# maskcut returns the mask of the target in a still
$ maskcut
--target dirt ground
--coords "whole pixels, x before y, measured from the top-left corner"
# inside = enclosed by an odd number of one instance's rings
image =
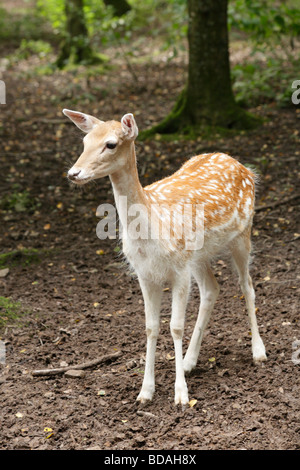
[[[0,365],[0,449],[101,449],[116,450],[267,449],[300,450],[299,359],[296,340],[300,340],[299,321],[299,206],[300,112],[294,107],[277,109],[276,103],[267,103],[252,111],[265,118],[264,125],[249,133],[203,140],[167,142],[158,139],[137,145],[138,164],[142,182],[146,184],[171,173],[193,154],[216,150],[227,152],[244,163],[255,165],[261,174],[257,192],[257,211],[254,222],[252,275],[257,297],[257,316],[261,334],[267,349],[268,361],[259,367],[252,363],[250,331],[243,297],[225,255],[213,265],[221,290],[205,336],[197,367],[187,378],[192,407],[182,410],[174,406],[174,350],[169,330],[170,310],[170,291],[164,291],[161,325],[156,364],[156,391],[153,401],[145,407],[135,403],[143,377],[146,342],[142,296],[137,281],[124,268],[116,240],[99,240],[96,235],[96,210],[99,203],[114,202],[108,178],[79,190],[66,181],[66,171],[81,152],[82,135],[61,113],[62,107],[74,108],[97,116],[102,119],[119,119],[127,112],[134,112],[139,127],[143,129],[163,117],[171,107],[184,81],[185,69],[180,63],[161,63],[136,66],[139,83],[135,84],[126,67],[87,80],[70,72],[38,77],[23,70],[20,62],[14,71],[7,72],[7,106],[1,106],[1,198],[8,200],[13,193],[29,193],[26,201],[9,209],[2,207],[0,233],[1,255],[15,249],[18,253],[9,265],[9,273],[0,280],[0,295],[21,303],[22,317],[7,322],[0,332],[0,337],[6,348],[6,363]],[[117,352],[121,353],[116,359],[85,370],[84,377],[72,378],[63,375],[36,377],[31,373],[37,369],[71,366]],[[184,345],[186,349],[195,321],[200,298],[194,285],[187,310]],[[38,250],[38,259],[31,263],[25,252],[31,248]],[[86,100],[89,93],[93,94],[94,100]]]

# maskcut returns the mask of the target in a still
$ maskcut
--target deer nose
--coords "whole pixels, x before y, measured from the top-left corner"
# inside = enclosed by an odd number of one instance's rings
[[[68,172],[68,178],[72,180],[76,180],[78,176],[81,172],[81,170],[75,169],[70,169]]]

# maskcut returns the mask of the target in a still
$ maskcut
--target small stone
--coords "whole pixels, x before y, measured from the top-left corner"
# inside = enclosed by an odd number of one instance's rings
[[[235,403],[231,406],[235,409],[241,409],[241,405],[239,403]]]
[[[65,376],[69,378],[83,378],[85,375],[85,371],[83,370],[73,370],[71,369],[65,372]]]
[[[0,278],[2,278],[6,277],[9,272],[9,268],[3,268],[5,269],[0,269]]]
[[[135,438],[136,445],[139,447],[144,445],[146,443],[146,439],[140,434],[138,434]]]
[[[127,371],[128,370],[135,368],[137,365],[136,361],[134,359],[129,361],[126,364]]]

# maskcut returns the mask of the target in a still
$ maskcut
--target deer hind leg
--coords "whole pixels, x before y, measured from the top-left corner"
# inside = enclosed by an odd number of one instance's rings
[[[206,264],[193,270],[193,274],[198,284],[201,299],[198,317],[194,329],[189,346],[184,359],[184,370],[189,373],[196,365],[199,354],[204,332],[206,328],[210,318],[214,305],[219,293],[219,286],[215,278],[209,265]]]
[[[155,376],[154,372],[155,364],[155,355],[157,340],[159,332],[160,313],[162,292],[162,287],[145,280],[139,279],[140,284],[144,300],[145,307],[146,325],[147,344],[146,355],[146,360],[144,377],[142,387],[137,399],[142,403],[152,399],[155,389]]]
[[[245,298],[251,330],[252,340],[252,349],[253,359],[255,363],[267,360],[264,344],[259,334],[255,310],[255,294],[251,278],[249,272],[249,264],[251,247],[250,234],[250,229],[249,229],[239,236],[231,243],[230,248],[233,260],[233,262],[239,276],[240,285]]]

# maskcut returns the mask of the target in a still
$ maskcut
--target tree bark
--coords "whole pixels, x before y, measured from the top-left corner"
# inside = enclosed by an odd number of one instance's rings
[[[65,38],[62,44],[59,56],[57,62],[58,67],[62,68],[68,63],[78,64],[83,63],[87,64],[94,63],[99,60],[94,53],[90,44],[87,29],[85,22],[83,6],[83,0],[65,0],[66,24],[66,29]]]
[[[127,0],[104,0],[104,4],[107,6],[112,6],[114,11],[114,14],[119,17],[123,15],[131,9],[130,5],[128,4]]]
[[[171,113],[159,124],[153,128],[153,132],[160,133],[188,132],[193,128],[194,130],[204,127],[239,128],[243,129],[253,127],[257,120],[251,116],[244,110],[239,107],[235,101],[232,89],[230,74],[229,49],[227,17],[227,10],[228,0],[188,0],[188,11],[189,15],[188,34],[189,53],[188,80],[185,88],[179,97]]]
[[[189,49],[189,62],[187,95],[186,106],[192,123],[205,122],[228,125],[228,114],[235,105],[231,85],[230,76],[229,53],[227,22],[227,0],[188,0],[189,16],[189,27],[188,31]]]

